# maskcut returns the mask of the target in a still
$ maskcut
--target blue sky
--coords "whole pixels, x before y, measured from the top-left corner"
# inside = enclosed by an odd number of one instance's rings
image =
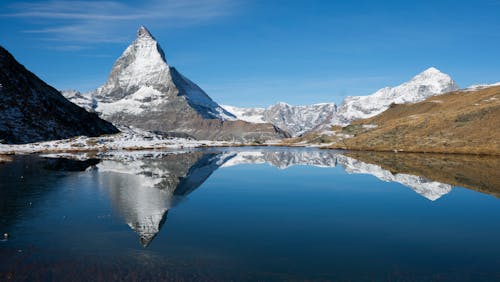
[[[477,83],[491,83],[500,81],[500,0],[454,1],[443,0],[397,1],[289,1],[199,0],[170,1],[166,0],[116,1],[15,1],[3,0],[0,4],[0,44],[9,50],[24,65],[50,84],[60,89],[90,90],[104,83],[115,60],[134,38],[139,25],[147,26],[165,51],[169,63],[198,84],[218,103],[240,106],[266,106],[281,100],[294,104],[306,104],[320,102],[340,102],[344,96],[369,94],[384,86],[398,85],[431,66],[451,75],[461,87]]]

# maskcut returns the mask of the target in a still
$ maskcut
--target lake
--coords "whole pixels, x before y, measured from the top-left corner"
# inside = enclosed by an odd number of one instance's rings
[[[100,154],[17,156],[0,166],[0,280],[14,279],[35,281],[58,280],[69,281],[108,280],[237,280],[430,281],[500,281],[500,157],[348,152],[315,149],[271,148],[232,148],[196,149],[184,151],[110,152]]]

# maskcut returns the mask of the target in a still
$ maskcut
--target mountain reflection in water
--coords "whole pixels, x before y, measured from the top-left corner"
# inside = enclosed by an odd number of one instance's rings
[[[224,161],[224,154],[195,152],[183,153],[112,157],[103,161],[97,165],[100,186],[107,188],[114,209],[121,215],[129,226],[139,234],[141,244],[146,247],[160,230],[166,219],[167,213],[178,201],[200,186]]]
[[[101,162],[96,165],[100,187],[105,187],[111,199],[113,208],[138,235],[143,246],[147,246],[161,229],[166,219],[168,211],[190,193],[196,189],[217,169],[246,164],[268,164],[284,170],[295,165],[302,165],[322,167],[335,167],[340,164],[348,174],[367,174],[372,175],[383,181],[399,183],[410,188],[420,195],[432,201],[436,200],[452,191],[452,185],[458,185],[497,195],[499,189],[496,183],[491,183],[482,179],[470,180],[466,183],[457,181],[456,175],[467,175],[462,171],[454,172],[453,169],[458,170],[473,167],[484,173],[474,175],[487,176],[487,179],[499,179],[498,170],[494,170],[496,158],[484,163],[480,160],[466,162],[468,158],[461,156],[441,156],[433,155],[430,162],[427,155],[414,155],[410,158],[402,154],[378,154],[361,152],[342,154],[337,151],[297,149],[293,150],[253,149],[251,150],[217,150],[165,153],[108,154],[101,156]],[[434,172],[434,175],[425,174],[420,170],[411,168],[419,162],[427,164],[427,169]],[[388,165],[389,160],[396,162],[398,167],[405,167],[405,170],[398,171]],[[487,188],[470,186],[469,183],[487,183]],[[446,166],[446,162],[452,162],[455,166]],[[454,175],[450,178],[441,174]],[[448,181],[447,183],[439,182],[434,180]],[[434,177],[439,174],[443,177]]]
[[[80,160],[71,160],[50,155],[37,160],[34,165],[29,161],[32,157],[17,158],[13,162],[0,165],[0,175],[5,186],[9,183],[9,177],[16,181],[20,175],[30,175],[29,182],[37,181],[36,173],[41,174],[43,170],[72,171],[83,171],[91,167],[95,167],[92,172],[100,188],[109,195],[113,209],[124,220],[126,224],[138,234],[141,245],[147,247],[158,233],[166,221],[168,211],[174,207],[188,195],[202,185],[214,171],[234,166],[248,164],[267,164],[283,170],[295,165],[313,166],[326,168],[340,166],[349,174],[368,174],[387,182],[396,182],[408,187],[429,200],[434,201],[451,192],[453,186],[460,186],[496,196],[500,195],[499,174],[500,158],[447,155],[405,154],[355,152],[342,152],[330,150],[265,148],[237,149],[236,148],[165,152],[147,152],[107,153],[91,158],[77,156]],[[22,189],[14,193],[8,189],[0,189],[2,193],[0,202],[5,221],[22,206],[13,204],[13,197],[21,199],[25,196]]]
[[[259,147],[255,148],[220,148],[138,152],[104,152],[73,154],[10,156],[11,160],[0,164],[0,234],[8,233],[7,239],[0,239],[0,280],[43,281],[177,280],[232,281],[260,280],[385,281],[450,281],[497,281],[500,225],[499,221],[499,158],[447,155],[370,153],[300,148]]]

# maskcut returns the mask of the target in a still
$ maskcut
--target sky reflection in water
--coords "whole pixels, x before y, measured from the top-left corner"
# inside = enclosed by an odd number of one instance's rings
[[[109,278],[112,272],[120,278],[161,279],[351,279],[427,279],[439,277],[444,280],[493,279],[499,277],[500,221],[498,159],[454,156],[353,153],[311,149],[284,149],[280,148],[254,149],[201,149],[189,152],[137,152],[122,154],[110,153],[85,161],[17,156],[13,162],[0,165],[0,223],[1,231],[11,234],[9,240],[0,244],[0,275],[28,279],[52,277],[63,279]]]

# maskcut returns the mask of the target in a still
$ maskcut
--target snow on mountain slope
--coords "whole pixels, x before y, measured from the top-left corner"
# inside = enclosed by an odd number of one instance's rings
[[[103,102],[99,103],[96,103],[95,111],[99,112],[104,116],[111,116],[114,114],[124,113],[133,114],[140,114],[157,106],[169,100],[163,97],[161,92],[150,86],[141,86],[138,90],[134,92],[130,95],[122,99],[107,103]]]
[[[183,99],[204,118],[223,119],[235,119],[235,117],[223,109],[216,103],[199,87],[167,64],[164,53],[156,40],[145,27],[141,26],[138,31],[137,38],[126,49],[115,63],[106,83],[91,94],[97,101],[96,111],[106,117],[113,119],[113,115],[122,113],[135,114],[140,114],[146,111],[161,111],[162,105],[175,100]]]
[[[302,106],[293,106],[289,104],[281,102],[266,109],[264,113],[264,120],[270,122],[276,126],[290,133],[294,136],[298,136],[312,129],[318,125],[331,119],[335,113],[336,109],[336,105],[333,103],[325,103]]]
[[[458,89],[457,85],[450,76],[439,71],[438,69],[431,67],[414,77],[409,81],[395,87],[385,87],[370,95],[366,96],[354,96],[345,98],[331,122],[332,125],[346,125],[354,120],[372,117],[386,110],[393,103],[397,104],[412,103],[422,101],[429,97],[453,91]]]
[[[90,94],[83,94],[80,92],[76,90],[60,90],[59,92],[67,99],[71,101],[73,103],[85,109],[90,112],[93,112],[97,106],[97,102],[92,98]]]
[[[229,112],[235,115],[237,119],[249,122],[256,123],[265,123],[268,122],[264,120],[264,115],[265,109],[263,108],[243,108],[226,105],[220,105]]]
[[[468,87],[463,90],[465,91],[475,91],[480,90],[486,88],[498,86],[500,86],[500,82],[496,82],[498,83],[488,84],[475,84]]]
[[[284,102],[280,102],[265,109],[263,108],[241,108],[225,105],[221,106],[235,115],[238,119],[256,123],[264,123],[268,122],[291,134],[293,136],[298,136],[331,119],[335,113],[336,107],[334,103],[323,103],[301,106],[293,106]]]

